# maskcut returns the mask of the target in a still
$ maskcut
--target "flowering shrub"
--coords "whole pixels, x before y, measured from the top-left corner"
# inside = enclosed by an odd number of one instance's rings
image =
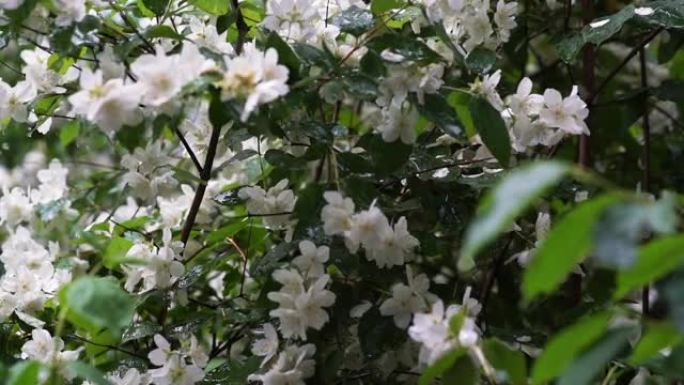
[[[511,0],[0,0],[0,385],[389,384],[681,384],[684,379],[684,236],[680,231],[682,136],[684,4],[677,0],[619,2]]]

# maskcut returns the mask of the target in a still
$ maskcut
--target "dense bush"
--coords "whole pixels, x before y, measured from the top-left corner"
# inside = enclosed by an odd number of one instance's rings
[[[549,384],[683,384],[684,371],[684,238],[680,223],[684,139],[680,114],[684,99],[684,2],[679,1],[446,0],[0,0],[0,186],[0,383],[8,385],[61,384],[134,385],[253,384],[276,385],[331,384]]]

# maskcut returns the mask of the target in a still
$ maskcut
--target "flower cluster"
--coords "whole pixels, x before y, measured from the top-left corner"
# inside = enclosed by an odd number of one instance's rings
[[[373,261],[380,268],[402,265],[413,256],[413,251],[419,244],[418,240],[409,233],[406,218],[401,216],[392,227],[387,218],[374,203],[369,209],[354,213],[354,202],[335,191],[324,192],[324,197],[327,203],[321,213],[325,234],[330,235],[343,235],[349,251],[355,253],[361,245],[364,249],[366,257],[369,261]]]
[[[413,323],[407,332],[414,341],[421,343],[420,361],[427,364],[433,363],[444,354],[458,347],[471,348],[479,341],[480,333],[474,320],[481,308],[480,304],[469,296],[471,290],[467,289],[461,305],[451,305],[446,308],[440,299],[433,303],[431,312],[414,314]],[[459,316],[458,328],[454,329],[452,319]]]

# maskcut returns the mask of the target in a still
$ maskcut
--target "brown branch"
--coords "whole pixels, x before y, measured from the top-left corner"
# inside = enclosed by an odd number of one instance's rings
[[[648,193],[651,189],[651,129],[650,124],[648,103],[647,103],[649,94],[648,89],[648,80],[645,48],[643,47],[639,50],[641,85],[645,91],[644,96],[645,103],[644,103],[643,126],[643,135],[644,143],[642,151],[642,165],[643,169],[642,180],[642,191]],[[649,314],[650,302],[649,294],[651,285],[647,284],[642,288],[642,314],[645,316]]]
[[[659,34],[663,29],[662,27],[653,31],[646,36],[638,45],[634,47],[618,66],[613,69],[609,74],[599,85],[596,89],[595,93],[592,95],[592,99],[589,99],[589,104],[594,104],[594,99],[600,95],[605,89],[609,82],[621,71],[623,67],[627,65],[631,59],[635,57],[640,51],[643,48]]]
[[[592,43],[584,46],[583,59],[583,72],[584,84],[586,95],[585,100],[593,102],[595,90],[595,75],[594,71],[595,65],[595,47]],[[581,166],[589,168],[590,164],[590,147],[589,136],[583,135],[579,138],[578,157],[578,161]],[[582,0],[581,4],[582,8],[584,25],[590,24],[594,16],[593,0]],[[589,107],[589,115],[587,118],[587,123],[590,124],[592,116],[591,112],[592,107],[590,102]]]
[[[235,52],[239,55],[242,51],[246,38],[246,36],[249,31],[249,27],[246,23],[243,15],[239,7],[238,0],[231,0],[231,2],[234,12],[236,12],[236,25],[238,33],[237,41],[236,43]]]
[[[176,126],[174,130],[176,134],[180,140],[183,145],[185,149],[188,153],[198,172],[201,173],[203,168],[191,147],[190,146],[183,134],[177,126]]]

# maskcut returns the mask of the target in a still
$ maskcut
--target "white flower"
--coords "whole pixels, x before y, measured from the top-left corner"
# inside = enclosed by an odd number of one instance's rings
[[[204,378],[204,373],[202,369],[194,365],[189,365],[185,363],[183,359],[176,354],[172,354],[161,368],[150,370],[149,372],[153,384],[158,385],[193,385],[200,381]]]
[[[187,37],[199,46],[204,47],[225,55],[232,55],[234,52],[233,48],[227,41],[227,31],[225,31],[219,35],[217,31],[216,26],[212,23],[206,23],[196,17],[191,16],[189,23],[189,25],[191,32]]]
[[[200,368],[204,368],[207,365],[209,358],[195,336],[191,334],[190,338],[190,342],[189,346],[184,346],[183,353],[188,356],[191,360],[193,364]],[[182,342],[186,343],[188,340],[183,340]]]
[[[24,0],[3,0],[3,1],[0,5],[0,9],[14,10],[23,4]]]
[[[171,345],[163,336],[159,334],[155,334],[153,338],[155,343],[157,347],[148,354],[148,357],[151,363],[157,366],[162,366],[166,363],[169,358],[171,354]]]
[[[248,381],[259,381],[266,385],[305,385],[304,380],[313,376],[315,369],[315,362],[312,358],[316,350],[314,344],[308,344],[303,346],[289,345],[280,353],[277,360],[269,370],[262,374],[253,374],[248,377]]]
[[[63,78],[57,73],[49,68],[49,63],[50,53],[46,52],[39,48],[32,50],[24,50],[19,55],[25,64],[21,71],[25,76],[27,81],[38,91],[46,93],[62,93],[66,90],[59,86]]]
[[[503,110],[503,102],[500,96],[496,90],[496,88],[501,78],[501,70],[498,70],[490,75],[484,75],[480,81],[479,77],[471,86],[472,91],[485,97],[493,107],[499,111]]]
[[[2,198],[0,196],[0,223],[4,223],[11,227],[13,227],[22,222],[30,221],[33,211],[33,205],[28,197],[22,188],[16,187],[10,190],[6,188],[4,189]]]
[[[37,95],[37,91],[34,85],[27,81],[23,81],[17,82],[15,86],[11,87],[0,79],[0,119],[8,117],[18,122],[26,122],[28,118],[28,113],[27,104],[31,102]]]
[[[517,88],[516,94],[510,95],[507,99],[508,106],[516,117],[526,115],[537,115],[543,106],[544,98],[541,94],[531,94],[533,83],[528,77],[524,77],[520,82]]]
[[[48,331],[40,328],[32,329],[32,339],[23,344],[21,350],[23,359],[35,360],[56,366],[59,374],[67,380],[71,380],[75,375],[69,371],[66,366],[69,362],[77,360],[80,350],[64,350],[64,343],[62,339],[58,337],[52,337]]]
[[[256,333],[263,335],[263,338],[257,340],[252,344],[251,352],[255,355],[264,357],[260,367],[262,367],[272,359],[277,354],[279,345],[279,341],[277,333],[274,327],[270,323],[266,323],[261,327],[263,328]]]
[[[332,306],[335,301],[335,294],[325,288],[331,278],[326,274],[316,279],[307,289],[303,284],[303,278],[294,270],[276,270],[273,274],[273,279],[284,285],[279,292],[271,292],[267,294],[270,300],[278,303],[279,307],[269,313],[272,317],[280,318],[280,330],[285,338],[295,337],[306,341],[306,331],[309,327],[319,331],[329,319],[328,315],[323,308]]]
[[[289,182],[287,179],[283,179],[274,186],[265,191],[263,188],[256,186],[242,188],[238,193],[239,197],[247,200],[246,206],[249,213],[256,215],[263,215],[262,219],[265,225],[270,228],[280,228],[288,222],[290,217],[289,213],[293,211],[296,201],[296,197],[291,189],[286,189]],[[274,214],[283,214],[281,215],[272,215]]]
[[[317,248],[313,242],[306,240],[299,242],[299,249],[301,254],[293,259],[292,263],[308,278],[317,278],[324,274],[325,270],[324,263],[328,261],[329,257],[329,246],[321,246]]]
[[[382,133],[382,137],[385,142],[394,142],[399,139],[406,144],[413,144],[416,140],[416,124],[418,120],[418,113],[414,107],[406,103],[398,105],[392,104],[387,108],[382,110],[383,118],[383,123],[376,128]]]
[[[409,329],[409,334],[412,339],[422,344],[419,358],[421,362],[428,364],[432,364],[445,353],[458,346],[466,347],[470,347],[475,345],[479,339],[479,332],[472,317],[465,316],[461,328],[455,337],[450,329],[450,322],[451,318],[460,312],[462,307],[451,305],[445,311],[443,302],[439,300],[432,305],[432,309],[430,313],[420,313],[414,314],[412,326]]]
[[[274,0],[268,2],[266,16],[262,22],[264,28],[276,32],[285,39],[297,41],[305,41],[311,38],[317,31],[316,24],[321,18],[317,11],[317,7],[307,0]]]
[[[113,385],[145,385],[149,384],[149,379],[147,374],[142,374],[135,368],[129,368],[122,377],[114,374],[108,376],[109,381],[113,383]]]
[[[55,24],[59,26],[67,26],[73,24],[71,23],[82,21],[86,14],[86,7],[85,0],[56,0],[56,8],[58,11],[58,16],[55,21]]]
[[[85,67],[81,72],[80,83],[81,90],[72,95],[68,99],[73,108],[73,112],[84,117],[97,125],[106,132],[112,133],[125,125],[136,125],[142,118],[139,110],[140,96],[139,86],[135,85],[131,86],[124,85],[123,80],[117,78],[104,81],[102,71],[93,72]]]
[[[242,122],[246,121],[249,116],[259,105],[270,102],[288,93],[289,89],[287,84],[288,74],[288,69],[284,66],[278,64],[278,55],[275,49],[270,48],[263,52],[259,50],[252,44],[245,44],[243,52],[239,56],[232,58],[227,58],[225,63],[226,69],[223,79],[218,83],[222,90],[222,100],[227,100],[235,98],[244,99],[245,102],[241,116]]]
[[[354,253],[362,243],[365,247],[378,245],[381,241],[381,235],[389,226],[388,220],[381,210],[373,204],[368,210],[362,211],[352,216],[352,223],[349,230],[346,234],[347,247]]]
[[[384,301],[380,307],[380,314],[387,316],[392,316],[396,327],[404,329],[410,324],[412,314],[422,311],[426,308],[427,302],[436,300],[436,296],[428,292],[429,286],[429,279],[424,273],[414,277],[410,266],[406,266],[406,270],[408,286],[401,283],[395,284],[392,288],[392,297]]]
[[[465,28],[468,34],[468,38],[463,44],[466,51],[470,51],[480,45],[487,43],[490,39],[493,32],[493,29],[486,9],[483,9],[470,15],[462,20]]]
[[[40,183],[37,189],[31,192],[31,199],[33,203],[48,203],[65,197],[68,189],[67,183],[67,177],[69,170],[62,165],[59,159],[53,159],[50,163],[48,168],[38,171],[37,178]]]
[[[577,94],[577,87],[575,86],[569,96],[564,99],[556,89],[547,89],[544,93],[544,106],[539,113],[540,120],[548,126],[558,128],[564,132],[571,134],[578,135],[582,134],[589,135],[589,131],[584,121],[587,117],[589,113],[586,104]]]
[[[515,20],[515,16],[517,13],[517,2],[504,3],[504,0],[499,0],[497,3],[496,10],[493,18],[498,28],[499,35],[501,42],[507,42],[510,37],[510,31],[514,29],[517,25]]]
[[[321,212],[321,219],[323,222],[323,228],[326,235],[331,235],[342,234],[350,229],[352,221],[351,217],[354,213],[355,206],[353,201],[349,198],[343,197],[339,192],[333,191],[325,191],[323,196],[327,203],[323,208]]]
[[[407,257],[411,256],[413,249],[419,245],[419,241],[408,232],[406,217],[401,217],[392,229],[388,224],[380,228],[376,238],[373,242],[363,243],[366,250],[366,257],[370,260],[375,261],[378,267],[391,267],[395,265],[401,265],[405,263]]]
[[[157,46],[155,55],[148,54],[140,56],[131,65],[131,69],[137,78],[143,95],[142,102],[153,107],[158,107],[169,101],[180,92],[184,85],[197,78],[200,74],[213,66],[202,55],[194,44],[183,44],[182,50],[179,54],[167,55],[161,46]]]

